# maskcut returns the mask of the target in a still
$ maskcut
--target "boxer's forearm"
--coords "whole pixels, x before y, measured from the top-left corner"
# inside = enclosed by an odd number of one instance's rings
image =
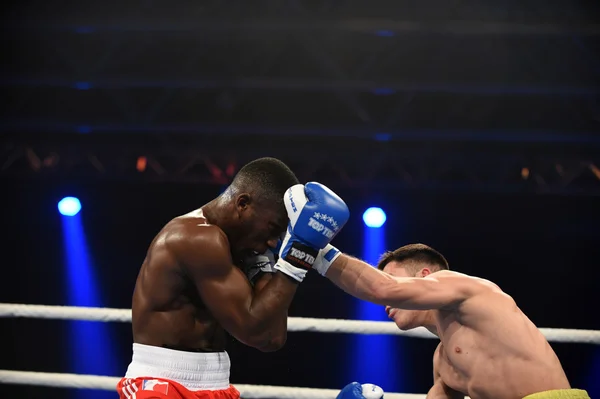
[[[264,344],[256,349],[258,349],[264,352],[269,352],[278,350],[283,347],[287,339],[287,325],[288,313],[286,308],[281,314],[274,316],[265,332],[263,337],[258,340],[264,342]],[[273,273],[262,273],[258,277],[254,287],[254,291],[255,295],[262,291],[273,276]]]
[[[426,399],[464,399],[465,395],[459,392],[453,390],[445,385],[441,380],[436,381],[432,387],[427,394]]]
[[[383,305],[389,305],[386,303],[385,287],[391,283],[395,284],[393,277],[382,272],[376,269],[370,265],[358,259],[342,254],[330,266],[325,275],[329,279],[340,288],[349,294],[363,300]]]
[[[256,330],[261,334],[272,335],[276,331],[282,333],[286,333],[288,329],[282,330],[282,319],[287,323],[287,312],[297,289],[298,283],[282,273],[271,273],[261,278],[260,284],[254,288],[253,297],[249,310],[250,314],[257,323],[253,323]]]

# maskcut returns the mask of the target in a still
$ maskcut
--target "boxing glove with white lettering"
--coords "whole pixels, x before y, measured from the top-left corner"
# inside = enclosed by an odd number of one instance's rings
[[[307,271],[313,267],[320,250],[326,248],[346,223],[349,217],[349,209],[341,198],[327,187],[319,183],[310,182],[305,185],[300,184],[289,187],[284,196],[284,201],[289,219],[288,229],[282,242],[279,253],[280,258],[274,268],[300,282],[304,279]]]
[[[357,382],[352,382],[344,387],[340,392],[336,398],[337,399],[384,399],[384,392],[379,386],[372,384],[361,384]]]

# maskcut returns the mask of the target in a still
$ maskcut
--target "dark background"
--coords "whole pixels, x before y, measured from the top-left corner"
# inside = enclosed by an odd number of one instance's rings
[[[598,306],[600,240],[600,3],[596,1],[387,1],[368,2],[342,1],[145,1],[112,2],[94,1],[25,1],[3,5],[0,116],[0,186],[3,210],[1,302],[71,305],[63,225],[55,204],[67,194],[82,200],[81,218],[99,297],[96,306],[128,308],[136,275],[151,239],[168,220],[214,199],[243,163],[261,156],[276,156],[287,162],[303,181],[316,180],[327,184],[348,202],[353,217],[334,243],[341,249],[360,257],[364,234],[361,216],[366,206],[379,205],[387,212],[387,248],[423,241],[444,253],[454,269],[493,280],[509,293],[539,327],[600,329]],[[431,383],[431,356],[436,344],[433,340],[389,338],[385,347],[381,337],[293,332],[283,350],[265,355],[231,340],[232,382],[239,383],[338,388],[365,375],[388,391],[425,393]],[[131,335],[129,323],[75,323],[51,320],[1,319],[0,369],[122,375],[131,357]],[[289,315],[354,319],[359,317],[359,303],[314,274],[301,285]],[[600,395],[600,347],[580,344],[553,344],[573,385],[589,390],[592,397]],[[74,397],[78,392],[64,389],[4,386],[5,397]],[[85,391],[77,397],[115,397]],[[369,316],[376,320],[384,314],[381,308]]]
[[[596,232],[600,217],[596,199],[544,196],[437,193],[408,193],[382,198],[377,203],[389,212],[386,227],[390,248],[412,242],[426,242],[444,253],[454,269],[493,280],[512,296],[539,327],[600,329],[595,302],[600,287],[597,260],[600,255]],[[7,211],[3,223],[8,234],[4,242],[4,273],[0,288],[4,302],[62,305],[68,304],[60,216],[56,211],[56,202],[66,194],[78,195],[83,204],[82,217],[104,307],[128,308],[138,267],[153,236],[169,218],[201,205],[219,192],[219,187],[203,185],[163,185],[67,182],[27,183],[12,180],[3,182]],[[276,353],[264,354],[232,341],[229,349],[232,360],[232,382],[241,383],[337,388],[357,378],[348,363],[361,363],[352,356],[356,343],[350,335],[291,332],[285,348]],[[11,338],[3,343],[0,368],[9,369],[60,372],[78,372],[69,361],[69,322],[45,320],[3,319],[1,325]],[[355,319],[358,303],[317,275],[311,275],[300,287],[289,316]],[[597,381],[600,359],[600,347],[583,344],[553,344],[573,385],[589,389],[593,395],[598,393]],[[402,360],[406,383],[404,392],[426,392],[431,382],[431,355],[435,347],[435,341],[394,337],[404,342],[397,355]],[[91,362],[99,350],[110,351],[117,366],[109,370],[97,370],[98,374],[124,373],[130,358],[130,324],[109,323],[110,347],[97,348],[95,342],[87,342]],[[342,190],[354,215],[335,243],[341,248],[359,257],[362,237],[362,209],[371,204]],[[57,389],[8,387],[10,394],[65,397],[66,392]],[[386,387],[387,378],[376,382]],[[370,361],[378,361],[376,352]]]

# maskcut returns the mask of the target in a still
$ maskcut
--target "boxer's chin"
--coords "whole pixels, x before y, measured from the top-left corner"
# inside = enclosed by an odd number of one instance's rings
[[[410,330],[421,326],[418,319],[418,311],[398,309],[392,309],[390,312],[391,319],[393,320],[399,329],[404,330]]]

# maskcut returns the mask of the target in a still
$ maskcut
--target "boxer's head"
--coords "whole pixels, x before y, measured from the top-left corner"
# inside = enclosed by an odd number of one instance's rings
[[[434,249],[424,244],[411,244],[399,248],[393,251],[389,251],[383,254],[377,266],[378,269],[395,276],[400,277],[425,277],[434,272],[441,270],[448,270],[449,266],[447,261],[443,255]]]
[[[282,162],[274,158],[261,158],[244,165],[236,175],[232,183],[220,196],[220,201],[227,210],[222,228],[228,236],[233,253],[243,255],[248,252],[256,251],[263,254],[269,247],[274,248],[287,227],[288,219],[283,199],[286,190],[299,182],[294,173]]]
[[[379,262],[377,268],[391,275],[398,277],[425,277],[435,272],[442,270],[448,270],[449,266],[447,261],[443,255],[434,249],[424,244],[410,244],[389,252],[384,253]],[[386,309],[387,314],[397,325],[400,329],[407,330],[426,324],[425,320],[429,315],[429,311],[411,310],[392,308],[388,306]]]

